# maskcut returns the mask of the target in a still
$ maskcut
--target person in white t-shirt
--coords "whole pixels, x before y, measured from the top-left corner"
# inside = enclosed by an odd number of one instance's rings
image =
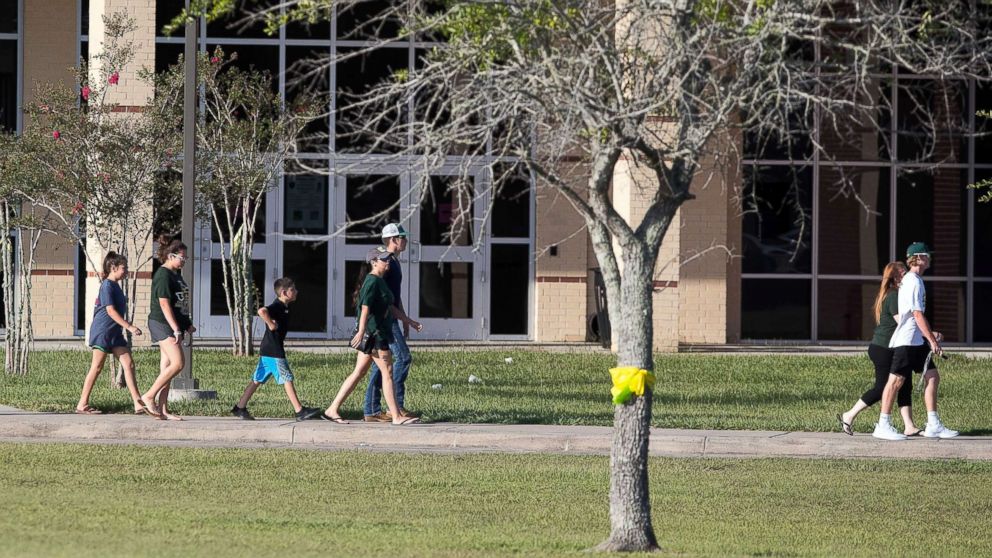
[[[873,433],[874,437],[887,440],[903,440],[907,437],[893,428],[890,421],[890,413],[896,394],[906,381],[911,381],[913,371],[924,374],[924,398],[928,414],[928,420],[922,436],[933,438],[949,438],[957,436],[958,432],[945,427],[940,420],[937,410],[937,387],[939,383],[939,375],[933,357],[942,355],[942,335],[932,330],[924,314],[926,307],[926,288],[920,276],[930,267],[930,250],[923,242],[915,242],[909,246],[906,253],[909,270],[904,276],[899,287],[897,325],[888,345],[894,352],[889,378],[882,396],[880,418]]]

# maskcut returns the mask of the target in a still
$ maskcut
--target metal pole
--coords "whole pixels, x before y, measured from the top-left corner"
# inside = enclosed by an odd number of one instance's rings
[[[184,62],[185,75],[184,90],[183,145],[182,226],[181,237],[188,247],[186,261],[182,271],[182,276],[188,288],[186,295],[186,310],[191,313],[194,292],[195,242],[195,154],[197,89],[196,75],[198,18],[193,17],[186,23]],[[192,339],[187,339],[183,346],[184,360],[184,367],[178,376],[174,378],[171,385],[176,390],[197,390],[200,382],[192,376],[192,364],[193,360]]]

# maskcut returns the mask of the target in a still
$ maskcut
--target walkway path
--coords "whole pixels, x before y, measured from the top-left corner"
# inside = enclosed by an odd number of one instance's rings
[[[118,443],[215,447],[274,447],[319,450],[361,449],[383,451],[433,452],[522,452],[608,455],[613,431],[610,427],[433,423],[406,427],[357,422],[341,425],[320,421],[295,422],[283,419],[261,419],[254,421],[213,417],[188,417],[182,422],[168,422],[121,414],[91,416],[31,412],[0,406],[0,441]],[[882,442],[864,433],[851,437],[838,433],[822,433],[759,431],[720,431],[652,429],[650,451],[653,456],[695,457],[889,458],[960,459],[992,461],[992,436],[961,437],[949,440],[913,439],[902,442]]]

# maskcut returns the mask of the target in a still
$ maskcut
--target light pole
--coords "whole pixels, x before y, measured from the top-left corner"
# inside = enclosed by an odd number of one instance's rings
[[[195,249],[195,158],[197,87],[196,76],[198,17],[190,17],[186,25],[185,34],[184,68],[185,72],[184,91],[183,140],[183,176],[181,217],[182,221],[181,236],[184,242],[188,244],[187,260],[182,269],[182,277],[187,286],[186,301],[186,309],[192,318],[195,260],[193,256]],[[184,366],[181,372],[171,381],[170,400],[216,399],[216,391],[199,389],[199,381],[192,376],[193,353],[192,348],[192,335],[188,335],[182,348],[184,355]]]

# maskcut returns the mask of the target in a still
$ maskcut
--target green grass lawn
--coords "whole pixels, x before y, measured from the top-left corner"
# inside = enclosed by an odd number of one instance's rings
[[[543,455],[440,455],[31,444],[0,444],[0,486],[4,513],[0,515],[0,556],[430,556],[577,555],[608,536],[608,458]],[[650,461],[651,494],[656,532],[665,551],[690,556],[989,556],[992,550],[992,464],[959,462],[667,459]]]
[[[837,430],[834,414],[850,407],[870,385],[874,377],[867,357],[691,355],[658,355],[653,424],[658,427],[819,431]],[[610,355],[545,353],[533,351],[440,352],[418,352],[407,386],[407,408],[424,412],[430,421],[612,425],[608,369],[616,362]],[[25,378],[0,376],[0,403],[32,410],[68,412],[74,407],[89,360],[88,352],[35,352],[32,373]],[[946,424],[967,434],[989,434],[992,423],[992,387],[991,360],[956,357],[942,362],[941,411]],[[195,372],[203,387],[218,391],[217,401],[177,405],[180,414],[225,415],[239,396],[255,368],[256,358],[237,358],[221,351],[198,351]],[[325,407],[354,365],[354,353],[327,355],[293,352],[288,356],[297,376],[297,389],[305,403]],[[249,407],[257,416],[286,417],[292,412],[282,388],[271,382],[259,390]],[[107,411],[130,412],[131,406],[125,391],[111,390],[102,375],[90,403]],[[139,385],[146,389],[157,372],[158,352],[137,351]],[[360,415],[364,383],[344,406],[345,415],[356,419]],[[856,430],[869,432],[878,410],[870,409],[856,422]],[[914,393],[917,422],[926,420],[921,394]],[[468,384],[470,373],[483,379],[484,384]]]

